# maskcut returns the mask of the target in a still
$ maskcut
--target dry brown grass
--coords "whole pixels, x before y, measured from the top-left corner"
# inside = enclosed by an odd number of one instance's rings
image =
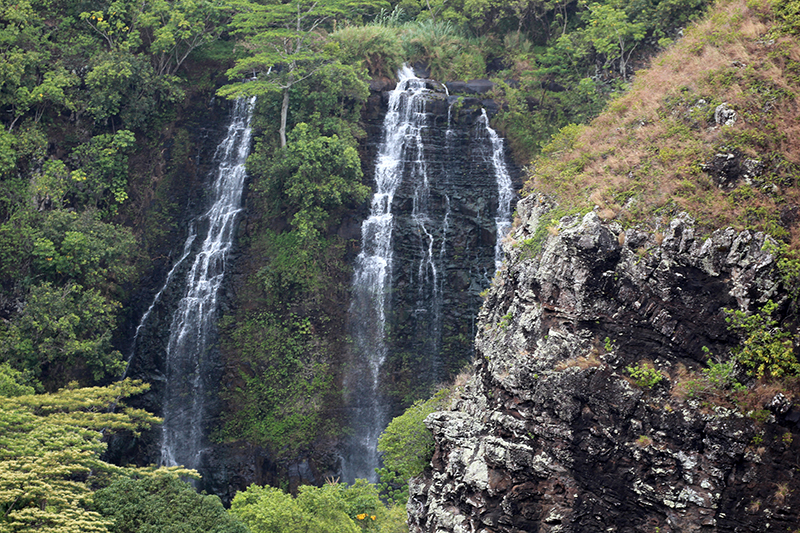
[[[568,368],[578,368],[584,370],[590,368],[600,367],[604,362],[600,359],[600,353],[598,347],[594,347],[585,355],[563,361],[554,366],[554,370],[558,371],[562,371]]]
[[[793,393],[786,388],[784,381],[773,381],[771,382],[761,382],[750,388],[746,391],[737,395],[737,402],[741,411],[745,412],[763,410],[767,405],[778,393],[782,393],[790,400],[794,397]]]
[[[785,483],[776,483],[776,491],[774,497],[775,502],[779,505],[783,505],[787,497],[791,494],[791,490],[788,483],[784,482]]]
[[[672,215],[685,209],[708,230],[727,225],[765,230],[777,236],[797,241],[798,229],[781,227],[778,215],[782,204],[800,203],[800,193],[791,178],[800,173],[800,152],[800,106],[793,95],[800,94],[800,76],[796,72],[800,54],[800,42],[784,36],[770,44],[763,39],[770,29],[768,20],[751,9],[744,0],[720,0],[704,20],[686,30],[684,38],[654,60],[649,68],[637,74],[630,91],[609,104],[608,109],[587,127],[569,127],[542,153],[526,186],[555,196],[565,208],[593,209],[597,205],[601,218],[616,218],[624,223],[649,222],[657,209],[666,209]],[[701,166],[720,151],[734,149],[767,165],[766,180],[778,185],[777,195],[770,188],[742,187],[734,191],[720,190]],[[725,101],[738,112],[737,124],[720,128],[713,120],[713,107]],[[706,108],[697,103],[705,99]]]

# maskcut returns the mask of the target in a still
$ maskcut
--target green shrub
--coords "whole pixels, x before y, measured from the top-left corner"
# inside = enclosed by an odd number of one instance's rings
[[[405,511],[399,507],[386,507],[380,499],[376,487],[362,480],[358,480],[352,485],[341,483],[327,483],[321,487],[301,486],[296,498],[276,488],[251,485],[248,489],[237,494],[231,505],[231,512],[246,524],[252,533],[296,533],[315,532],[338,533],[358,533],[365,531],[388,533],[400,533],[405,525]]]
[[[137,533],[149,531],[164,533],[202,532],[215,533],[247,533],[247,528],[238,519],[227,512],[217,496],[198,494],[191,485],[169,474],[157,474],[151,477],[137,478],[120,478],[108,487],[100,490],[94,496],[94,502],[97,508],[104,517],[112,520],[113,524],[109,529],[109,533]]]
[[[380,25],[368,25],[366,26],[347,26],[332,34],[331,38],[339,44],[340,50],[339,56],[344,63],[365,67],[371,76],[384,76],[393,77],[404,61],[400,52],[402,48],[400,37],[400,31],[396,28]]]
[[[638,364],[626,367],[626,370],[638,387],[651,389],[663,381],[664,375],[658,370],[651,365],[646,363]]]
[[[428,19],[423,21],[408,23],[402,27],[401,39],[405,57],[410,61],[420,61],[429,65],[432,77],[440,81],[446,81],[456,79],[471,79],[485,77],[484,43],[478,40],[466,38],[458,27],[447,21],[438,21]]]
[[[408,498],[408,480],[420,474],[431,461],[435,445],[433,436],[424,424],[425,418],[432,413],[445,407],[453,391],[449,387],[439,391],[426,401],[418,400],[401,415],[392,420],[379,439],[378,448],[382,455],[384,467],[378,471],[381,482],[381,491],[398,504],[404,503]]]
[[[790,332],[781,328],[779,322],[771,316],[777,309],[777,304],[770,300],[755,314],[750,315],[738,310],[727,310],[726,321],[730,324],[729,328],[741,331],[744,336],[744,340],[735,354],[737,360],[749,369],[749,373],[758,378],[779,378],[786,375],[795,375],[800,373],[800,366],[794,353],[793,336]]]

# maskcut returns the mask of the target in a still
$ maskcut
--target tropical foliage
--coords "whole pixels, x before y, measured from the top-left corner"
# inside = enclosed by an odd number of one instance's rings
[[[104,462],[99,458],[107,446],[102,440],[104,433],[120,430],[140,431],[158,420],[143,410],[124,408],[122,400],[147,389],[150,385],[126,381],[105,388],[65,389],[53,394],[32,394],[32,389],[19,383],[21,375],[3,364],[0,368],[1,393],[0,402],[0,504],[3,514],[0,520],[0,530],[11,532],[35,531],[52,532],[106,532],[110,522],[92,507],[93,488],[107,483],[114,477],[127,474],[125,469]],[[108,409],[113,405],[117,406],[115,412]]]
[[[401,507],[386,507],[382,502],[375,487],[361,479],[352,485],[330,482],[320,487],[300,486],[296,498],[276,488],[253,485],[236,495],[231,506],[231,513],[241,519],[253,533],[289,533],[313,531],[322,531],[334,533],[359,533],[363,531],[390,533],[405,531],[405,510]]]
[[[404,61],[423,63],[439,81],[492,77],[501,110],[496,119],[523,164],[538,155],[530,185],[558,197],[565,210],[592,208],[627,225],[679,209],[690,210],[705,228],[729,223],[765,231],[786,242],[781,261],[787,291],[797,299],[796,228],[782,223],[783,208],[797,203],[796,115],[772,125],[772,118],[796,106],[798,1],[725,1],[674,45],[682,27],[706,9],[706,0],[513,0],[341,0],[268,2],[195,0],[104,0],[91,5],[67,0],[0,0],[0,457],[0,531],[243,531],[214,498],[198,495],[175,474],[151,476],[102,462],[103,436],[115,430],[139,431],[158,420],[143,411],[123,407],[124,398],[145,392],[146,385],[125,381],[101,388],[121,376],[131,328],[134,297],[181,236],[182,210],[193,190],[184,183],[197,161],[187,124],[207,124],[200,104],[214,98],[258,94],[246,224],[240,235],[240,277],[220,325],[220,346],[225,362],[217,440],[243,439],[270,449],[281,461],[341,436],[339,411],[346,342],[342,303],[348,300],[349,263],[358,246],[345,229],[352,213],[362,209],[369,190],[359,159],[369,76],[392,76]],[[385,508],[369,484],[303,487],[295,498],[276,489],[252,487],[234,499],[233,513],[253,530],[395,531],[402,527],[402,508]],[[735,360],[759,379],[773,379],[798,372],[786,308],[796,310],[796,301],[784,307],[766,306],[753,315],[732,314],[731,323],[744,340]],[[415,403],[391,424],[381,440],[383,496],[402,502],[407,481],[429,462],[433,441],[422,420],[445,401],[439,396]],[[766,170],[758,180],[729,194],[714,186],[701,166],[722,147],[764,160]],[[744,118],[741,128],[716,128],[712,110],[725,100]],[[653,90],[664,79],[684,76],[695,81],[667,95]],[[633,76],[651,54],[669,48],[648,75]],[[592,126],[569,126],[595,117],[611,98],[610,109]]]
[[[195,532],[222,533],[248,533],[248,529],[224,508],[218,497],[197,493],[191,485],[168,472],[157,471],[150,475],[140,476],[120,477],[107,487],[97,491],[93,498],[94,506],[101,515],[112,522],[108,529],[110,533],[172,533]]]

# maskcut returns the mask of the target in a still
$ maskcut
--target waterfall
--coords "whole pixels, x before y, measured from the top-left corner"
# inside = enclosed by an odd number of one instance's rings
[[[427,394],[467,360],[472,317],[477,311],[484,282],[469,273],[493,272],[500,265],[500,243],[510,227],[513,184],[506,165],[502,139],[490,128],[485,110],[469,109],[434,81],[416,78],[409,67],[401,69],[397,87],[390,93],[375,161],[375,189],[368,218],[361,225],[361,250],[355,262],[348,324],[351,341],[350,363],[344,382],[346,411],[352,433],[342,445],[342,480],[351,483],[358,478],[377,481],[375,470],[380,464],[377,441],[401,402]]]
[[[494,129],[490,127],[488,117],[484,108],[478,124],[485,129],[490,142],[491,152],[489,160],[494,171],[498,189],[498,206],[495,218],[496,230],[495,259],[495,269],[499,271],[503,260],[502,241],[509,231],[511,226],[511,204],[514,197],[514,192],[511,178],[506,165],[503,141]]]
[[[388,352],[385,335],[388,291],[390,287],[392,265],[393,199],[405,172],[409,171],[427,181],[421,132],[425,125],[424,96],[428,92],[425,82],[415,77],[411,69],[405,66],[399,73],[399,83],[390,96],[387,113],[383,123],[383,136],[378,152],[375,171],[375,188],[369,217],[362,224],[361,250],[356,260],[353,284],[353,295],[349,312],[353,349],[352,359],[357,367],[352,369],[345,384],[350,397],[348,402],[350,425],[354,432],[343,460],[342,473],[345,482],[360,478],[376,481],[375,469],[379,463],[377,448],[378,437],[387,424],[387,413],[379,391],[380,370]],[[419,225],[424,228],[425,221],[419,210],[419,205],[425,201],[424,190],[420,189],[415,200],[415,210]],[[420,264],[421,272],[426,270],[426,264]]]
[[[208,211],[193,221],[184,249],[184,253],[168,275],[167,284],[179,264],[186,260],[196,238],[205,235],[186,277],[183,295],[172,318],[165,362],[166,375],[160,464],[168,466],[179,465],[197,468],[205,443],[204,405],[207,394],[206,381],[213,378],[210,374],[209,351],[215,330],[218,293],[224,276],[226,256],[231,248],[245,180],[245,161],[249,153],[251,141],[250,121],[256,98],[236,100],[226,137],[217,148],[214,159],[218,164],[213,184],[213,204]],[[142,325],[153,306],[142,318]],[[156,295],[154,306],[164,289]]]
[[[182,255],[174,264],[168,273],[165,282],[161,288],[156,294],[151,304],[143,315],[135,331],[132,343],[131,354],[127,360],[125,369],[120,379],[126,378],[138,345],[139,335],[146,324],[151,314],[160,301],[163,294],[171,282],[173,277],[185,260],[192,253],[192,245],[196,237],[196,226],[193,221],[190,223],[189,234],[184,244],[184,249]]]

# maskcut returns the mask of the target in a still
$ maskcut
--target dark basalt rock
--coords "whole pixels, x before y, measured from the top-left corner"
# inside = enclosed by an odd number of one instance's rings
[[[462,81],[453,81],[445,83],[450,93],[465,94],[486,94],[494,88],[494,83],[487,79],[474,79],[476,80]]]
[[[430,91],[425,108],[430,126],[422,129],[424,148],[422,156],[430,183],[430,192],[426,199],[429,220],[426,224],[434,240],[435,262],[442,294],[440,323],[430,310],[436,307],[431,301],[435,296],[420,280],[422,251],[428,245],[414,220],[415,184],[406,177],[396,192],[394,201],[393,264],[388,320],[389,357],[382,373],[389,377],[384,393],[392,400],[392,414],[401,413],[401,401],[410,396],[425,396],[437,384],[457,373],[471,358],[475,324],[474,317],[481,304],[480,292],[488,286],[495,270],[494,255],[498,191],[485,130],[479,123],[483,108],[492,117],[499,107],[491,100],[459,96],[448,96],[444,86],[432,80],[426,80],[426,88]],[[381,127],[389,96],[388,90],[372,97],[364,114],[367,119],[367,141],[362,150],[364,176],[374,177],[374,160],[382,133]],[[520,172],[508,155],[506,161],[516,189],[519,185]]]
[[[786,531],[797,527],[800,480],[795,474],[800,442],[800,409],[780,394],[767,399],[764,405],[773,415],[762,425],[731,407],[705,405],[677,394],[677,386],[686,369],[698,369],[707,357],[703,347],[720,356],[740,341],[727,327],[723,307],[752,311],[770,299],[781,301],[781,287],[774,272],[775,260],[763,247],[765,235],[748,231],[720,230],[704,240],[695,235],[690,218],[679,216],[658,236],[601,222],[595,213],[561,219],[557,234],[546,239],[540,256],[533,256],[523,242],[531,237],[548,210],[548,200],[534,195],[517,204],[521,220],[507,248],[507,264],[493,285],[478,319],[476,375],[448,411],[433,413],[426,421],[437,442],[430,469],[411,483],[408,507],[411,532],[532,532],[659,531],[663,533]],[[651,390],[634,385],[624,368],[648,360],[668,378]]]
[[[744,182],[750,184],[762,174],[765,166],[758,160],[746,158],[739,150],[734,150],[730,152],[718,153],[702,167],[712,178],[717,186],[724,189],[731,189]]]

